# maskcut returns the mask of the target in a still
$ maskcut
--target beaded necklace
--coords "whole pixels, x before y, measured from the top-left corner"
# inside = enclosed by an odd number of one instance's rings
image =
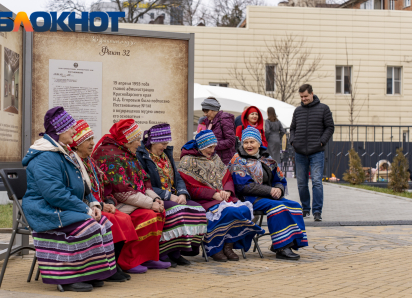
[[[95,181],[97,188],[98,189],[94,189],[93,186],[93,182],[91,186],[92,191],[96,193],[100,193],[101,188],[100,185],[99,180],[96,173],[94,166],[89,157],[88,156],[86,160],[88,164],[88,165],[91,169],[93,174],[93,177],[90,177]]]

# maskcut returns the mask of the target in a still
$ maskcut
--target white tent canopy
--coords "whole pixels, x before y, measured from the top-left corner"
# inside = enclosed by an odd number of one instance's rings
[[[289,127],[291,123],[295,106],[288,104],[276,99],[258,94],[237,89],[222,87],[194,84],[194,111],[201,111],[201,102],[208,97],[211,96],[215,97],[221,104],[221,110],[228,112],[236,112],[239,114],[243,112],[245,106],[250,106],[252,105],[258,107],[262,113],[264,119],[267,119],[267,108],[272,107],[275,109],[278,119],[282,122],[284,126]]]

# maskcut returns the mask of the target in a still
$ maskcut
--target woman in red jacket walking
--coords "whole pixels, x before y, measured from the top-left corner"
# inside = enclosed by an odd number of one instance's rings
[[[242,114],[242,126],[238,126],[236,129],[236,136],[241,140],[242,135],[242,131],[249,126],[251,126],[259,130],[262,140],[262,145],[267,148],[268,144],[265,136],[264,129],[264,120],[262,115],[260,111],[257,107],[253,106],[251,106],[245,110]]]

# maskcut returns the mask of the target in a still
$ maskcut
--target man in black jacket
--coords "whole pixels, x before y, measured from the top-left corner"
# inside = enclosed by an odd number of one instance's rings
[[[308,185],[309,177],[309,166],[311,170],[313,198],[313,206],[312,210],[315,221],[322,221],[321,215],[323,204],[323,189],[322,180],[324,168],[324,148],[334,132],[334,124],[331,111],[327,105],[321,103],[318,97],[313,94],[312,86],[308,84],[304,84],[299,88],[299,92],[301,99],[301,106],[295,109],[290,129],[290,142],[295,150],[295,157],[296,171],[299,194],[303,210],[303,217],[310,217],[310,194]]]

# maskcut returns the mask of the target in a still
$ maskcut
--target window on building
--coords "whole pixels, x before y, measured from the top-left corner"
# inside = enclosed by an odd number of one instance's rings
[[[360,5],[360,9],[383,9],[383,0],[369,0],[364,2]]]
[[[373,9],[378,10],[383,9],[383,0],[374,0],[374,5]]]
[[[266,92],[274,92],[275,90],[275,70],[276,66],[274,65],[266,65]]]
[[[153,20],[154,20],[155,16],[154,18],[154,13],[150,13],[150,19]]]
[[[411,6],[411,0],[404,0],[404,7],[408,7]]]
[[[387,94],[401,94],[401,76],[402,68],[400,67],[388,67],[387,70]]]
[[[395,10],[395,0],[389,0],[389,10]]]
[[[351,84],[351,66],[337,66],[336,69],[336,94],[350,94]]]
[[[227,83],[216,83],[210,82],[209,85],[212,86],[224,87],[228,87],[230,85]]]

